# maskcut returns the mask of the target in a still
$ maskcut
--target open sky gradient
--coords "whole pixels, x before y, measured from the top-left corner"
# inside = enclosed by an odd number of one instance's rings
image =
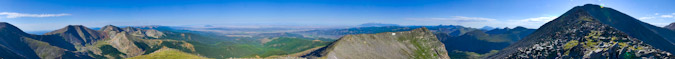
[[[546,22],[552,20],[573,7],[590,3],[597,4],[616,9],[633,17],[657,26],[664,26],[675,21],[675,0],[294,0],[290,1],[278,0],[192,0],[188,1],[172,0],[66,0],[0,0],[0,22],[8,22],[17,26],[25,31],[31,31],[54,30],[69,25],[83,25],[91,27],[100,27],[106,25],[131,26],[146,25],[162,25],[171,26],[194,25],[254,25],[258,24],[279,25],[314,25],[318,26],[327,25],[356,25],[364,23],[386,23],[406,25],[459,25],[477,28],[485,26],[500,27],[508,27],[523,26],[529,28],[537,28]]]

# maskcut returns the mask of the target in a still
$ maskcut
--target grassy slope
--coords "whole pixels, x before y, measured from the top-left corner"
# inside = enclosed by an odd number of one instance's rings
[[[263,45],[266,47],[270,48],[274,48],[278,51],[274,51],[263,53],[262,56],[265,57],[273,55],[284,55],[291,54],[299,52],[313,48],[327,45],[329,42],[320,41],[303,39],[299,38],[295,38],[281,37],[265,44]]]
[[[189,42],[193,44],[194,44],[197,53],[204,56],[212,58],[225,58],[236,57],[240,58],[257,57],[265,57],[279,55],[286,55],[300,52],[313,48],[320,46],[324,46],[328,44],[330,42],[320,41],[315,41],[306,39],[298,38],[294,38],[280,37],[282,38],[275,39],[265,44],[260,45],[258,44],[239,44],[228,42],[223,42],[215,44],[205,44],[197,42]]]
[[[203,57],[188,53],[180,51],[175,49],[167,48],[163,48],[159,50],[150,54],[144,55],[128,58],[126,59],[208,59],[210,58]]]
[[[184,42],[170,42],[162,41],[165,43],[156,43],[136,41],[134,43],[135,45],[144,50],[145,50],[144,55],[150,54],[159,50],[163,47],[171,48],[187,53],[197,54],[203,56],[211,58],[228,58],[233,57],[237,58],[258,57],[266,57],[271,56],[286,55],[301,52],[319,46],[324,46],[330,42],[322,41],[312,41],[315,40],[327,40],[320,38],[307,38],[300,36],[290,34],[286,35],[276,36],[271,37],[298,37],[296,38],[286,38],[274,39],[266,44],[272,45],[276,44],[279,46],[267,46],[257,41],[250,41],[258,38],[229,37],[225,37],[203,32],[189,31],[180,30],[172,29],[162,29],[154,28],[156,29],[165,32],[166,36],[156,39],[163,40],[167,40],[186,41]],[[194,50],[184,49],[188,47],[179,46],[182,44],[192,44]],[[313,42],[311,43],[305,43],[307,42]]]

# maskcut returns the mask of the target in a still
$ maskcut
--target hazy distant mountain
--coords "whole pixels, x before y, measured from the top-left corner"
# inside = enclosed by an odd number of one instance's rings
[[[396,59],[400,58],[419,59],[448,59],[449,57],[442,43],[436,39],[435,35],[430,31],[426,28],[422,27],[422,28],[415,29],[410,31],[396,32],[388,32],[373,34],[367,34],[347,35],[325,47],[311,53],[304,57],[315,58],[340,59]]]
[[[484,27],[478,29],[485,31],[489,31],[494,29],[498,29],[497,28],[488,26],[484,26]]]
[[[673,23],[672,23],[664,27],[664,28],[669,29],[675,31],[675,22]]]
[[[533,33],[521,40],[505,48],[495,55],[488,57],[488,59],[501,59],[505,58],[514,59],[526,58],[543,59],[551,59],[560,58],[564,59],[575,58],[592,58],[590,59],[605,58],[613,59],[636,58],[646,57],[648,58],[667,59],[675,57],[666,51],[673,51],[674,45],[671,43],[672,31],[666,30],[650,25],[610,8],[604,7],[597,5],[587,4],[587,5],[575,7],[556,19],[545,24]]]
[[[498,36],[502,36],[502,38],[510,39],[510,41],[514,41],[510,43],[514,43],[514,42],[519,40],[522,39],[535,31],[537,30],[535,29],[530,29],[519,26],[516,27],[511,29],[507,28],[501,29],[495,29],[488,31],[485,32],[485,33]]]
[[[378,23],[365,23],[358,26],[365,27],[377,27],[390,26],[401,26],[397,24],[392,24]]]

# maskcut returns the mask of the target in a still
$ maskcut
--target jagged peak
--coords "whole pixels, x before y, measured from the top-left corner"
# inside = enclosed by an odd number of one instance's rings
[[[118,32],[125,31],[120,28],[116,26],[112,25],[107,25],[103,27],[101,27],[103,28],[99,30],[106,32],[113,31]]]
[[[82,25],[69,25],[66,27],[85,27]]]
[[[66,30],[70,29],[74,29],[87,28],[88,30],[88,28],[82,25],[70,25],[66,26],[65,28],[62,28]]]
[[[82,25],[69,25],[61,29],[58,30],[67,30],[74,29],[87,28],[88,30],[88,28]]]
[[[105,27],[104,25],[104,29],[106,27],[117,27],[113,25],[107,25]]]
[[[85,32],[94,32],[94,30],[88,28],[82,25],[69,25],[65,27],[51,32],[45,33],[45,35],[49,35],[53,34],[64,33],[69,31],[80,32],[78,31]]]

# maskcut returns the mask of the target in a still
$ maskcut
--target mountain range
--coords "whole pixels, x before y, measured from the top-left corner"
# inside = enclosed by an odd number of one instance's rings
[[[472,58],[478,58],[486,56],[486,54],[493,54],[497,51],[504,48],[513,43],[523,38],[536,30],[537,29],[528,29],[520,26],[513,28],[502,28],[490,30],[483,30],[455,25],[439,25],[437,26],[391,26],[369,27],[361,27],[341,29],[334,29],[314,30],[295,32],[290,32],[301,34],[305,36],[322,37],[332,38],[335,37],[342,37],[347,35],[368,34],[372,34],[386,32],[393,32],[408,31],[412,30],[416,28],[426,28],[434,34],[445,46],[447,51],[451,58],[455,59],[457,58],[461,59]]]
[[[233,58],[298,58],[321,59],[578,59],[582,58],[587,59],[668,59],[675,58],[672,54],[675,50],[675,23],[661,28],[641,21],[611,8],[592,4],[587,4],[582,6],[576,6],[557,18],[536,29],[530,29],[519,26],[512,28],[497,28],[491,27],[473,28],[456,25],[421,26],[406,26],[394,24],[368,23],[348,28],[336,28],[303,30],[284,28],[263,28],[259,29],[249,28],[223,28],[209,25],[202,29],[190,29],[191,27],[145,26],[130,26],[121,28],[113,25],[107,25],[100,28],[90,28],[80,25],[69,25],[57,30],[47,32],[43,34],[28,34],[10,23],[0,22],[0,58],[15,59],[120,59],[124,58],[135,59],[159,59],[170,58],[193,59],[207,59],[214,58],[218,59]]]

